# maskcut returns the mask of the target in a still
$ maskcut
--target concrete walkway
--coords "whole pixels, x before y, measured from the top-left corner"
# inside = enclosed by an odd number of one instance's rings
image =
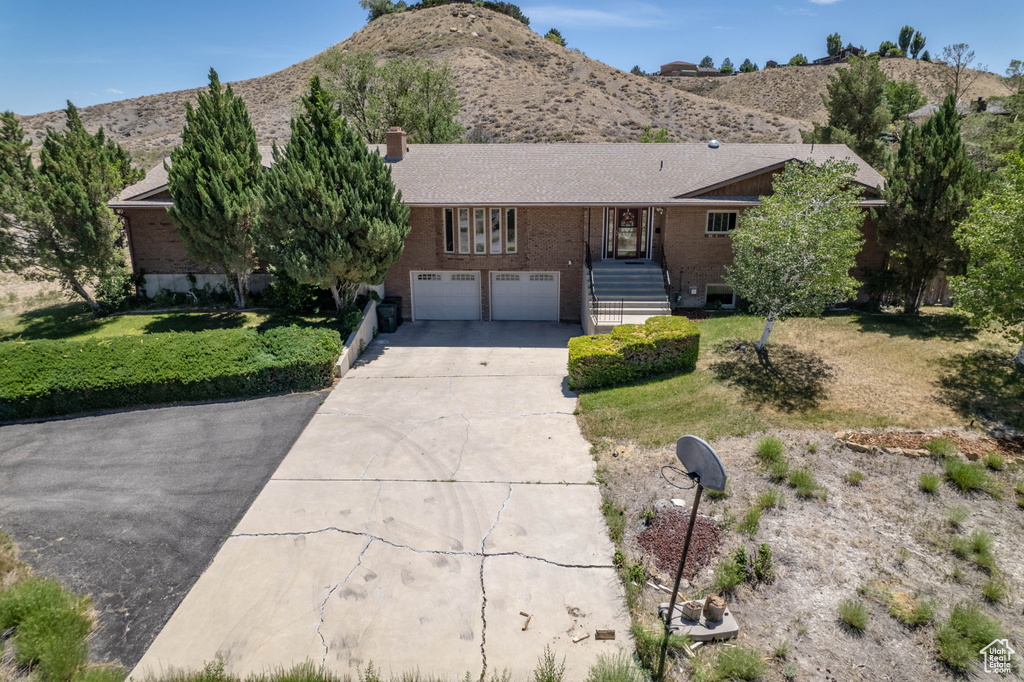
[[[583,679],[599,653],[629,647],[629,622],[612,562],[613,548],[601,515],[593,461],[572,415],[576,397],[565,389],[566,340],[579,332],[577,327],[548,323],[405,323],[395,335],[381,335],[325,402],[221,550],[133,672],[135,679],[173,667],[197,668],[221,654],[232,672],[243,674],[313,660],[336,673],[354,675],[371,661],[386,673],[416,671],[458,678],[508,669],[516,680],[526,679],[547,644],[566,661],[568,679]],[[615,641],[595,641],[596,629],[615,629]]]

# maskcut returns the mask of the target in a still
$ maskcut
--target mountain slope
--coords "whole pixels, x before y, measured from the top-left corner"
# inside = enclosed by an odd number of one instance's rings
[[[798,67],[784,67],[720,78],[675,78],[670,84],[683,90],[725,103],[753,108],[766,113],[797,119],[809,128],[812,121],[824,124],[827,120],[827,114],[820,95],[827,92],[828,77],[837,69],[846,65],[809,65]],[[904,58],[888,58],[881,61],[880,68],[891,80],[916,82],[929,102],[941,102],[944,96],[942,82],[943,67],[937,64]],[[982,71],[967,93],[967,99],[995,97],[1004,97],[1012,94],[1002,78],[995,74]]]
[[[547,41],[516,20],[485,9],[458,5],[387,15],[367,25],[331,50],[372,52],[384,56],[416,54],[447,62],[456,74],[463,126],[474,131],[474,137],[498,142],[567,141],[635,141],[644,125],[667,128],[675,140],[698,141],[715,137],[724,141],[799,141],[799,121],[741,106],[725,105],[665,84],[628,74]],[[184,120],[184,103],[194,97],[195,90],[185,90],[81,108],[82,119],[90,129],[103,125],[108,134],[128,148],[142,165],[150,164],[177,143]],[[293,103],[317,68],[315,57],[263,77],[232,83],[236,93],[245,99],[261,144],[286,141]],[[27,131],[38,140],[47,126],[62,126],[63,112],[55,111],[21,118]]]

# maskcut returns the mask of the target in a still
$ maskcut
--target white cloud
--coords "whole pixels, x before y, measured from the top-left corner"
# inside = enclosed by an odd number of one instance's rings
[[[523,13],[530,17],[531,23],[536,26],[545,25],[555,25],[575,27],[609,27],[650,28],[664,25],[666,19],[658,8],[648,5],[630,5],[630,14],[622,14],[594,9],[580,9],[554,5],[522,7]]]
[[[822,5],[830,5],[835,4],[841,0],[810,0],[813,4]]]
[[[120,95],[124,95],[123,91],[113,88],[107,88],[106,91],[108,93]]]

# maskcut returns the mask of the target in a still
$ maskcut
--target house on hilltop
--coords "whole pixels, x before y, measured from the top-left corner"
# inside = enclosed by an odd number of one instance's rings
[[[696,64],[682,61],[675,61],[661,66],[658,74],[662,76],[683,77],[705,77],[722,75],[719,69],[704,67],[700,67]]]
[[[733,306],[736,298],[724,281],[725,268],[732,262],[731,234],[743,212],[772,191],[772,179],[790,161],[845,159],[857,164],[856,182],[864,188],[863,209],[885,205],[877,193],[884,179],[844,145],[766,144],[652,144],[590,143],[568,144],[408,144],[401,129],[391,129],[386,144],[373,146],[390,166],[393,180],[410,209],[410,227],[403,254],[386,276],[386,293],[405,297],[404,314],[410,319],[547,320],[588,324],[596,301],[617,301],[622,320],[631,321],[669,312],[669,307]],[[110,203],[124,219],[134,273],[146,272],[146,292],[153,296],[159,289],[188,290],[188,277],[204,271],[189,260],[165,210],[172,204],[162,163]],[[878,268],[883,261],[870,214],[863,227],[866,244],[857,259],[858,268]],[[263,147],[264,164],[270,164],[269,150]],[[210,282],[223,275],[205,274]]]
[[[839,63],[845,61],[851,56],[859,56],[864,52],[860,48],[856,47],[849,43],[846,47],[840,49],[836,55],[823,57],[813,61],[813,65],[825,65]]]

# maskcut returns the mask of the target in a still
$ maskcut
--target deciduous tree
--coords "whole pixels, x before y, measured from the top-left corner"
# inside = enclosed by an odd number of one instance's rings
[[[926,40],[925,36],[918,31],[915,34],[910,46],[910,53],[914,59],[917,59],[919,54],[925,46]]]
[[[765,328],[755,347],[762,353],[776,321],[792,314],[820,315],[827,306],[847,300],[856,294],[858,283],[850,274],[863,243],[860,227],[865,217],[859,205],[859,191],[853,179],[857,166],[847,161],[830,160],[822,164],[792,162],[773,180],[773,194],[760,198],[761,205],[745,211],[732,237],[734,258],[725,278],[739,296],[747,300],[753,310],[766,316]]]
[[[1006,70],[1006,74],[1007,80],[1012,90],[1019,95],[1024,91],[1024,64],[1023,60],[1013,59],[1009,62],[1009,66]]]
[[[198,93],[195,107],[186,102],[186,122],[182,132],[182,143],[171,151],[171,163],[167,167],[168,187],[175,204],[167,210],[190,259],[199,264],[218,267],[225,275],[235,294],[237,307],[246,307],[251,272],[258,266],[253,236],[253,227],[258,218],[262,164],[255,133],[244,100],[235,96],[229,83],[222,91],[218,75],[211,67],[208,91]]]
[[[884,58],[889,54],[894,52],[899,49],[897,45],[891,41],[886,40],[881,43],[878,50],[879,56]]]
[[[48,129],[40,151],[38,167],[33,164],[24,146],[23,133],[12,114],[3,115],[0,139],[0,230],[4,235],[0,240],[0,266],[31,278],[58,282],[85,300],[94,311],[99,311],[99,305],[88,289],[97,281],[124,266],[125,259],[120,222],[108,205],[109,201],[127,186],[141,180],[143,173],[131,167],[129,154],[115,142],[107,139],[101,127],[95,135],[86,130],[75,106],[68,101],[65,130]]]
[[[802,53],[797,53],[788,61],[787,66],[805,65],[809,63],[807,59]]]
[[[828,56],[836,56],[842,48],[842,40],[840,34],[837,32],[827,36],[826,43]]]
[[[900,30],[898,38],[898,46],[902,53],[907,54],[909,53],[915,34],[915,30],[909,25],[905,25]]]
[[[984,65],[978,64],[977,69],[973,69],[969,66],[975,61],[975,53],[966,42],[947,46],[943,48],[943,59],[945,66],[943,73],[943,83],[946,94],[952,94],[956,102],[960,102],[970,88],[985,69]]]
[[[723,60],[720,68],[720,72],[724,74],[732,74],[734,70],[734,67],[730,59],[728,57]]]
[[[1001,325],[1007,337],[1022,345],[1014,357],[1015,364],[1024,368],[1024,136],[1020,149],[1007,155],[1005,169],[1001,177],[971,208],[967,219],[957,227],[954,236],[961,248],[969,254],[965,275],[950,279],[957,307],[969,311],[983,320],[993,321]]]
[[[885,83],[885,91],[886,103],[893,121],[898,121],[906,119],[908,114],[927,104],[927,99],[921,94],[917,84],[909,81],[894,81],[890,80]]]
[[[908,122],[904,126],[898,151],[887,160],[884,176],[888,179],[881,194],[887,205],[879,214],[878,231],[880,243],[891,252],[890,265],[895,271],[902,291],[904,312],[910,314],[918,312],[923,293],[931,280],[943,269],[954,269],[964,258],[954,238],[954,227],[965,218],[971,204],[979,193],[981,182],[980,176],[968,156],[960,131],[960,122],[953,97],[949,94],[937,113],[920,126]]]
[[[364,140],[348,123],[316,75],[301,100],[301,111],[291,119],[291,137],[283,150],[274,145],[274,165],[264,175],[265,206],[259,232],[261,255],[297,282],[330,290],[340,311],[361,283],[379,284],[401,253],[409,228],[409,212],[391,178],[391,169],[377,153],[369,151]]]

